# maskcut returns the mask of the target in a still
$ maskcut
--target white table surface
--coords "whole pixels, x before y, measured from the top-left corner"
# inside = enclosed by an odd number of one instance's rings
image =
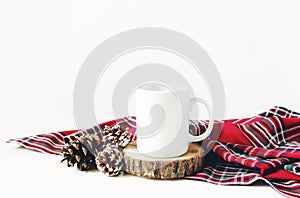
[[[146,179],[128,175],[113,177],[108,177],[97,171],[93,171],[83,172],[79,171],[75,168],[68,168],[65,163],[61,164],[60,161],[61,157],[44,154],[22,148],[12,143],[8,144],[4,142],[10,137],[1,137],[0,151],[1,161],[0,165],[1,177],[1,194],[11,197],[71,197],[116,197],[157,197],[163,194],[167,196],[170,195],[177,197],[190,197],[194,196],[209,197],[252,197],[283,197],[270,187],[262,183],[249,186],[221,186],[199,181],[187,180],[171,180],[167,181]]]

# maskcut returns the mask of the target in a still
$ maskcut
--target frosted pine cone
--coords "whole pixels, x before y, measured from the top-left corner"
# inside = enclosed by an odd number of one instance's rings
[[[112,127],[110,127],[106,125],[105,126],[103,131],[103,135],[113,144],[119,145],[118,146],[123,148],[130,142],[131,136],[128,132],[128,128],[127,127],[124,131],[119,124],[117,124]]]
[[[104,150],[99,152],[96,158],[96,162],[97,168],[105,174],[109,176],[115,176],[119,174],[123,169],[124,171],[124,166],[125,166],[123,153],[121,148],[120,148],[116,145],[110,145],[112,146],[107,146],[103,149]]]

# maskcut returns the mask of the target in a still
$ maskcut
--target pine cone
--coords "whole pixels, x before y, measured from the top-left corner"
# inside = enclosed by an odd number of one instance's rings
[[[62,153],[64,158],[60,161],[62,162],[66,160],[67,160],[67,163],[68,167],[72,167],[76,164],[77,164],[77,168],[82,171],[85,170],[95,169],[96,167],[94,154],[90,153],[88,149],[83,146],[79,140],[79,136],[74,138],[76,139],[72,140],[65,138],[65,145],[62,149]]]
[[[115,176],[119,174],[122,170],[124,170],[125,165],[124,160],[124,156],[121,148],[116,145],[110,145],[112,146],[107,146],[102,150],[104,151],[100,151],[97,156],[96,159],[97,168],[105,174],[109,176]]]
[[[96,156],[105,146],[107,142],[105,142],[103,141],[103,137],[100,136],[100,134],[96,133],[92,134],[86,134],[79,137],[78,139],[81,144],[82,145],[94,156]]]
[[[127,128],[124,130],[122,130],[121,126],[118,124],[117,124],[112,127],[105,125],[103,132],[103,134],[108,140],[112,142],[112,144],[115,144],[122,148],[123,148],[130,142],[131,136],[128,132],[128,128]]]
[[[118,174],[122,167],[120,167],[121,165],[117,159],[123,159],[123,154],[121,149],[125,147],[130,141],[131,137],[128,131],[127,127],[124,131],[118,123],[112,127],[105,125],[104,130],[101,132],[98,127],[91,128],[83,131],[83,135],[78,135],[73,139],[65,138],[65,145],[62,150],[63,155],[64,159],[60,162],[67,160],[67,165],[73,167],[76,163],[79,170],[87,170],[94,169],[97,167],[95,159],[95,156],[99,156],[99,162],[98,169],[110,175],[114,175]],[[108,155],[108,152],[111,152],[113,156],[117,156],[113,161],[104,157]],[[117,165],[112,165],[115,163]],[[105,163],[109,162],[110,164]]]

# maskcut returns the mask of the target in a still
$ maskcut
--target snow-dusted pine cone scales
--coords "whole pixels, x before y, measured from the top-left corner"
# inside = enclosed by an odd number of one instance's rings
[[[104,150],[99,152],[96,158],[96,162],[98,170],[109,176],[115,176],[125,169],[124,157],[122,149],[116,145],[110,145],[112,146],[107,146],[103,149]]]
[[[124,131],[119,124],[117,124],[112,127],[110,127],[106,125],[105,126],[103,131],[103,135],[114,144],[118,145],[120,147],[124,148],[130,141],[131,137],[129,133],[128,134],[128,129],[127,127]]]

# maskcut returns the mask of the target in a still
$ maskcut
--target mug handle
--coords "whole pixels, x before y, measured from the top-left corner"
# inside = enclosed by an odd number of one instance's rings
[[[203,99],[196,97],[194,98],[192,98],[191,101],[192,105],[198,102],[203,104],[207,109],[209,114],[209,124],[207,130],[202,134],[198,136],[196,136],[189,134],[191,138],[191,142],[197,142],[203,140],[208,137],[211,133],[213,128],[213,124],[214,124],[212,113],[213,113],[212,110],[207,102]]]

